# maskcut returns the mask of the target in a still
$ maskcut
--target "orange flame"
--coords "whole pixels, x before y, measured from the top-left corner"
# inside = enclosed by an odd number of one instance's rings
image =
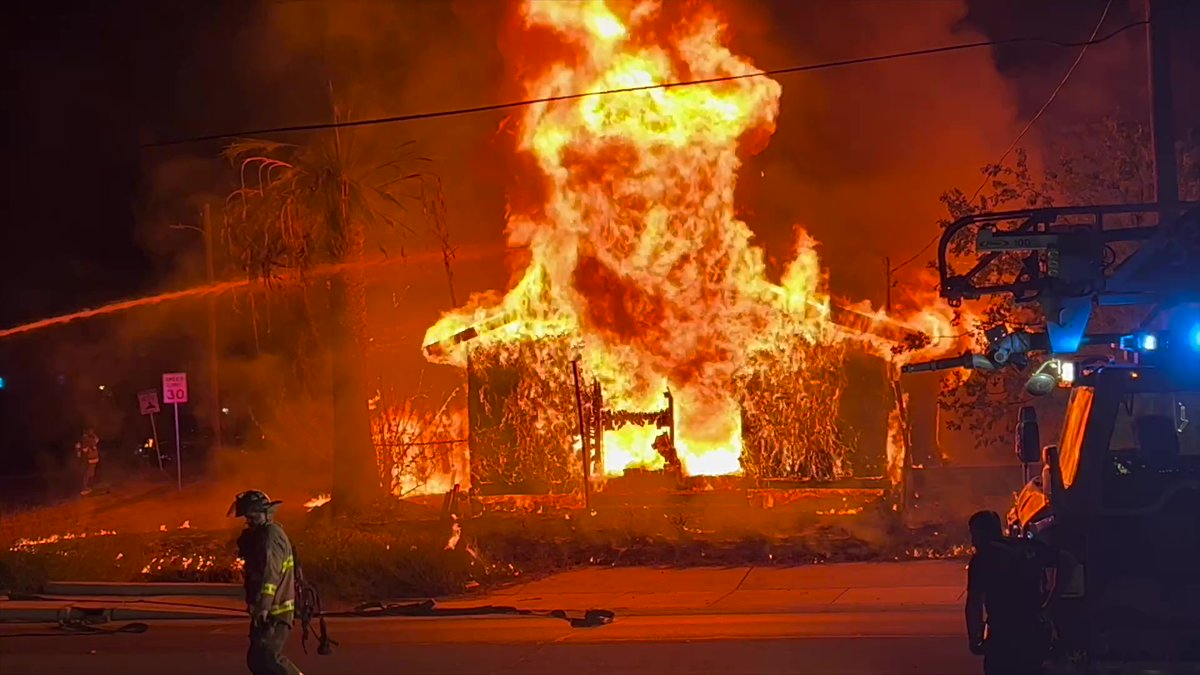
[[[304,504],[305,509],[310,512],[326,504],[331,501],[331,494],[323,493],[308,500]]]
[[[372,436],[380,464],[389,479],[392,493],[400,497],[433,494],[446,494],[457,484],[466,489],[471,484],[468,463],[466,411],[443,406],[441,410],[429,412],[410,400],[400,405],[386,407],[376,410],[372,418]]]
[[[547,187],[546,203],[536,214],[509,217],[509,243],[531,249],[528,269],[498,305],[477,297],[464,309],[448,313],[426,332],[425,345],[446,344],[465,329],[476,327],[484,344],[572,335],[586,368],[601,382],[607,403],[626,411],[657,410],[668,387],[676,401],[676,450],[689,476],[739,473],[742,442],[735,378],[757,353],[774,352],[796,336],[815,344],[853,337],[876,350],[875,340],[835,327],[814,241],[798,228],[795,256],[777,285],[767,279],[763,250],[751,245],[751,229],[735,216],[734,191],[743,153],[756,151],[774,131],[783,88],[755,67],[723,45],[724,22],[714,11],[702,10],[674,23],[657,1],[640,1],[619,13],[602,0],[570,2],[528,0],[521,8],[525,26],[553,31],[573,53],[548,64],[524,83],[531,99],[733,76],[742,78],[694,86],[658,88],[541,103],[530,106],[520,126],[519,148],[534,157]],[[652,448],[654,429],[630,426],[606,433],[604,473],[618,474],[628,467],[662,465]],[[465,366],[465,350],[452,345],[432,358]],[[868,323],[909,326],[873,311]],[[937,314],[915,319],[944,331]]]
[[[21,538],[14,541],[9,550],[31,552],[36,550],[40,546],[78,539],[84,539],[90,536],[95,537],[110,536],[117,535],[115,531],[101,529],[90,534],[88,532],[56,534],[51,534],[43,537]]]

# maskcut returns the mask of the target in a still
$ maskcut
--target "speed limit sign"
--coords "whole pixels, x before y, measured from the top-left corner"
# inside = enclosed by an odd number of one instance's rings
[[[186,373],[164,373],[162,377],[163,391],[163,403],[174,405],[176,453],[177,488],[182,490],[182,471],[181,442],[179,430],[179,405],[188,402],[188,390]]]
[[[180,404],[187,403],[188,399],[188,389],[186,373],[166,373],[162,375],[163,393],[163,402],[169,404]]]

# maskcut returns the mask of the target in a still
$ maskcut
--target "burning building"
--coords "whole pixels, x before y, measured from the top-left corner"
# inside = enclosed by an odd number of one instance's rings
[[[895,360],[928,346],[927,329],[949,329],[934,312],[908,322],[831,301],[814,242],[798,227],[794,255],[777,282],[769,279],[764,254],[735,210],[734,191],[743,158],[765,147],[775,128],[782,92],[780,84],[723,45],[723,18],[708,10],[681,13],[651,0],[614,6],[597,0],[573,3],[527,1],[520,10],[525,29],[558,43],[524,82],[531,104],[519,124],[519,149],[535,160],[538,173],[528,177],[545,195],[538,207],[509,215],[509,245],[528,250],[527,267],[505,295],[483,294],[443,316],[425,335],[427,358],[468,370],[472,476],[482,483],[538,485],[545,490],[576,484],[585,469],[591,477],[615,477],[637,469],[658,470],[675,463],[684,476],[742,475],[758,479],[830,480],[898,470],[902,396],[893,384]]]

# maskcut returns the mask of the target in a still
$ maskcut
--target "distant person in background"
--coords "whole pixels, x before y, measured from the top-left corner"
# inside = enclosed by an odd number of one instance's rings
[[[99,439],[93,429],[87,427],[80,440],[75,446],[77,455],[83,465],[83,480],[80,495],[86,496],[92,493],[92,486],[94,482],[100,460]]]

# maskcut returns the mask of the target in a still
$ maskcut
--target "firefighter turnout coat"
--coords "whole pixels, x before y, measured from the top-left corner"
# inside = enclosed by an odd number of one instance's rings
[[[295,579],[295,561],[291,543],[280,524],[269,521],[261,525],[246,529],[238,540],[239,553],[245,562],[244,573],[246,601],[253,615],[265,611],[275,620],[291,625],[294,618],[296,598]]]

